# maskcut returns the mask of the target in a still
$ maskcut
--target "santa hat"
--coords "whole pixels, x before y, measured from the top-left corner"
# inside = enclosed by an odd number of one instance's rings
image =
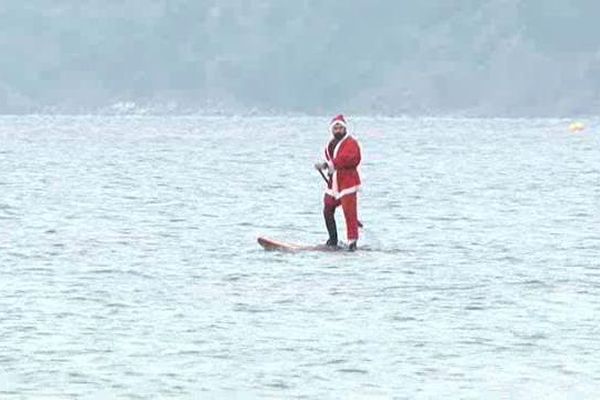
[[[347,128],[347,124],[345,119],[343,115],[341,114],[339,114],[332,119],[329,126],[330,131],[333,131],[333,127],[338,124],[342,125],[345,128]]]

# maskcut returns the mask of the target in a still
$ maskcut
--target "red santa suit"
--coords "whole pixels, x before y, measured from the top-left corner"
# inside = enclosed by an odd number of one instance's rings
[[[341,139],[333,138],[325,148],[325,157],[329,168],[330,178],[327,189],[325,190],[324,205],[324,213],[327,222],[328,215],[331,217],[338,206],[341,205],[345,216],[347,231],[347,238],[349,243],[357,242],[358,237],[357,194],[361,184],[360,176],[357,169],[361,161],[361,150],[358,141],[347,132]],[[346,127],[346,122],[343,115],[337,115],[330,123],[330,132],[336,124],[340,124]]]

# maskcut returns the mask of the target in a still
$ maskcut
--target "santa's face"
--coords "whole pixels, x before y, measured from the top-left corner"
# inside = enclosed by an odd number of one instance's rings
[[[343,125],[339,123],[336,123],[332,128],[332,133],[336,138],[340,138],[344,136],[346,133],[346,127]]]

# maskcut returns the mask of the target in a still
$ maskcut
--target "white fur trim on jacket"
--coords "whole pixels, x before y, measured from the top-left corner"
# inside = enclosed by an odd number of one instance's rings
[[[334,199],[338,200],[345,196],[350,194],[357,193],[360,189],[360,185],[355,185],[357,186],[350,187],[338,192],[333,189],[329,189],[329,188],[325,189],[325,193],[330,196],[336,198]]]
[[[337,155],[342,143],[352,136],[350,134],[346,134],[336,145],[330,159],[327,160],[328,168],[329,172],[331,176],[332,187],[331,189],[327,188],[325,189],[325,193],[333,197],[337,200],[344,196],[349,194],[358,192],[360,185],[353,186],[339,191],[337,179],[337,172],[333,164],[333,160]],[[327,146],[326,145],[326,155],[330,155],[328,153]],[[332,126],[336,123],[343,123],[340,121],[336,121]]]

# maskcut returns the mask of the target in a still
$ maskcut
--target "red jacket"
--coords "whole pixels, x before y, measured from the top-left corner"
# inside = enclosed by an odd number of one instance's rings
[[[348,134],[347,134],[337,143],[331,155],[329,151],[329,145],[325,147],[325,156],[330,169],[333,173],[329,184],[326,193],[338,199],[348,194],[357,192],[361,183],[360,177],[357,168],[361,161],[361,153],[360,146],[357,140]]]

